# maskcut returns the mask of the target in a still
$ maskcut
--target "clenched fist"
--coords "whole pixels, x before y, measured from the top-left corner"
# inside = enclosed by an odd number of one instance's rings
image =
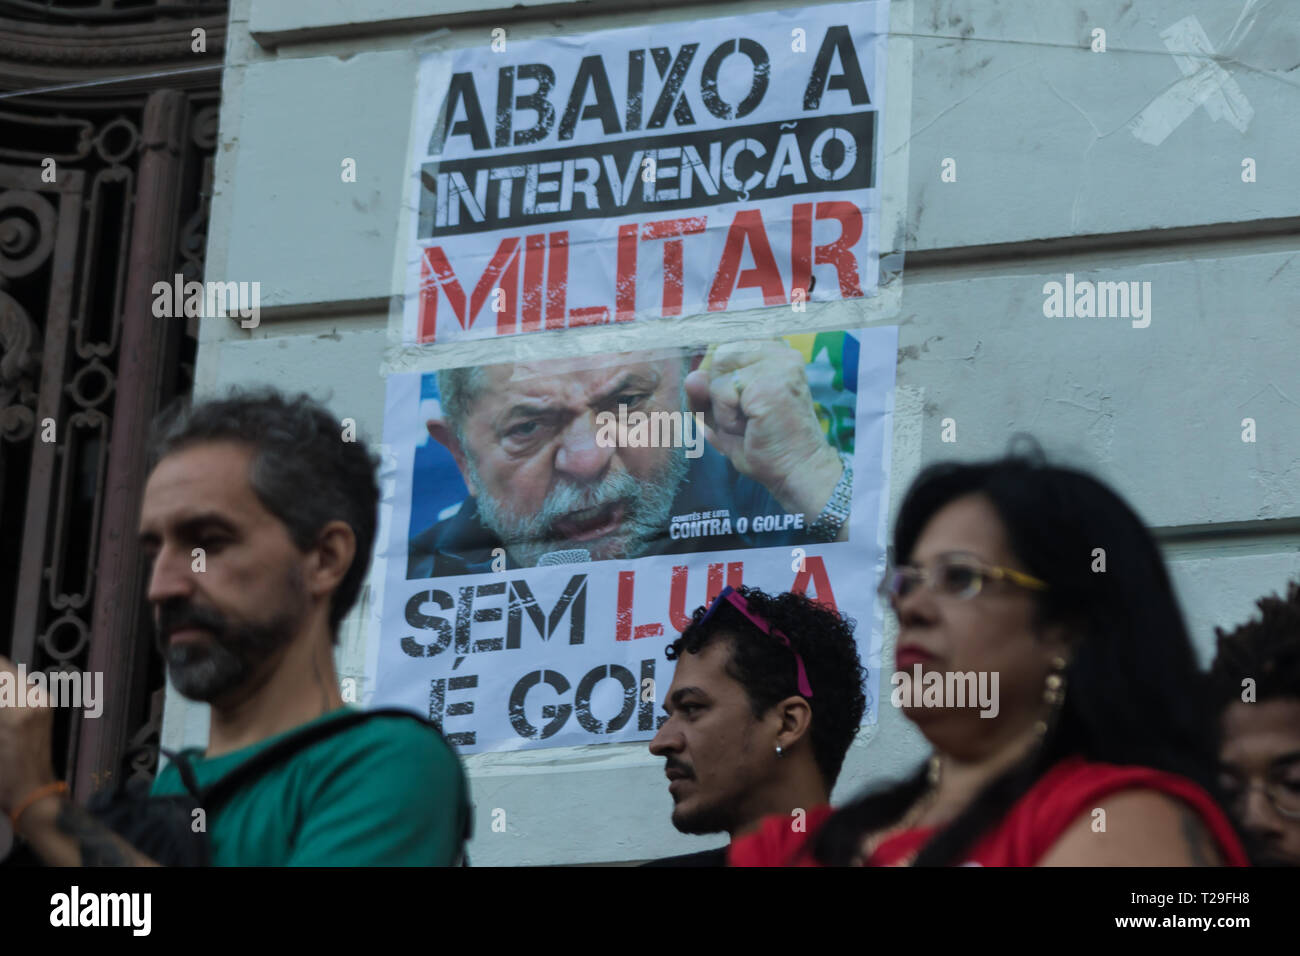
[[[816,416],[801,354],[780,340],[723,344],[714,350],[708,368],[698,369],[686,377],[685,386],[693,411],[705,413],[704,437],[742,473],[763,485],[788,513],[805,513],[810,524],[827,503],[844,469],[838,455],[827,441]]]

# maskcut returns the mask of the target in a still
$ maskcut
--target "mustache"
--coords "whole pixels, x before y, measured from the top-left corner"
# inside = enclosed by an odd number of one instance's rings
[[[665,773],[671,770],[676,770],[693,779],[695,775],[692,768],[679,760],[671,757],[667,757],[665,763]]]
[[[597,486],[584,486],[568,481],[562,482],[552,491],[536,514],[534,521],[537,528],[544,535],[551,530],[554,523],[572,513],[614,504],[626,500],[635,500],[640,484],[629,474],[622,472],[606,476]]]
[[[158,608],[157,625],[159,638],[165,640],[178,630],[193,628],[210,631],[218,638],[229,631],[229,623],[225,617],[215,610],[196,605],[182,598],[172,598],[160,603]]]
[[[479,507],[491,513],[492,518],[510,540],[543,544],[561,542],[568,540],[552,528],[556,522],[574,512],[615,504],[621,501],[635,502],[642,490],[637,479],[625,472],[607,475],[595,485],[561,480],[532,515],[517,517],[497,501],[481,502]]]

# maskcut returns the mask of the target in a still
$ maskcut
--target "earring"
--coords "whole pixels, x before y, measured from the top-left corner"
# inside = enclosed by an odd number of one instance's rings
[[[1052,717],[1060,709],[1065,698],[1066,688],[1066,681],[1063,673],[1068,663],[1064,658],[1058,656],[1051,660],[1052,672],[1046,677],[1043,698],[1052,710]],[[1040,720],[1035,723],[1034,729],[1037,736],[1041,738],[1045,735],[1048,729],[1048,720]]]
[[[1063,702],[1065,694],[1065,680],[1063,672],[1067,664],[1064,658],[1057,657],[1052,660],[1053,671],[1047,677],[1045,682],[1044,699],[1049,705],[1056,706]]]
[[[784,752],[782,746],[778,744],[775,748],[776,755],[779,759],[782,757]]]
[[[927,783],[932,790],[938,786],[941,776],[942,763],[940,757],[936,754],[931,757],[928,764],[927,773]]]

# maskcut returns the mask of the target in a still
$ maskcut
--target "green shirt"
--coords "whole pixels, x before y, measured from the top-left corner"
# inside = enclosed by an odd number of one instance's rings
[[[458,759],[448,745],[430,729],[404,717],[378,717],[313,744],[240,787],[207,823],[214,866],[424,866],[456,864],[462,824],[468,813],[467,788]],[[209,759],[197,747],[183,751],[194,769],[199,788],[206,788],[251,756],[300,727],[241,749]],[[156,797],[187,794],[174,761],[159,772],[151,791]],[[301,726],[310,726],[356,710],[345,706]]]

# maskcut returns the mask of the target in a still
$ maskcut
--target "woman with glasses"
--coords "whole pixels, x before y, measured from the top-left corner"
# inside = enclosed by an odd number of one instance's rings
[[[933,755],[905,781],[860,796],[810,833],[792,833],[788,819],[770,821],[732,846],[732,865],[1246,865],[1242,844],[1216,801],[1212,718],[1181,612],[1155,542],[1129,506],[1099,481],[1079,472],[1013,457],[988,463],[936,464],[919,475],[903,503],[894,532],[895,559],[881,587],[899,621],[895,663],[904,680],[952,689],[960,676],[996,690],[995,706],[914,688],[902,697],[904,712],[932,744]]]

